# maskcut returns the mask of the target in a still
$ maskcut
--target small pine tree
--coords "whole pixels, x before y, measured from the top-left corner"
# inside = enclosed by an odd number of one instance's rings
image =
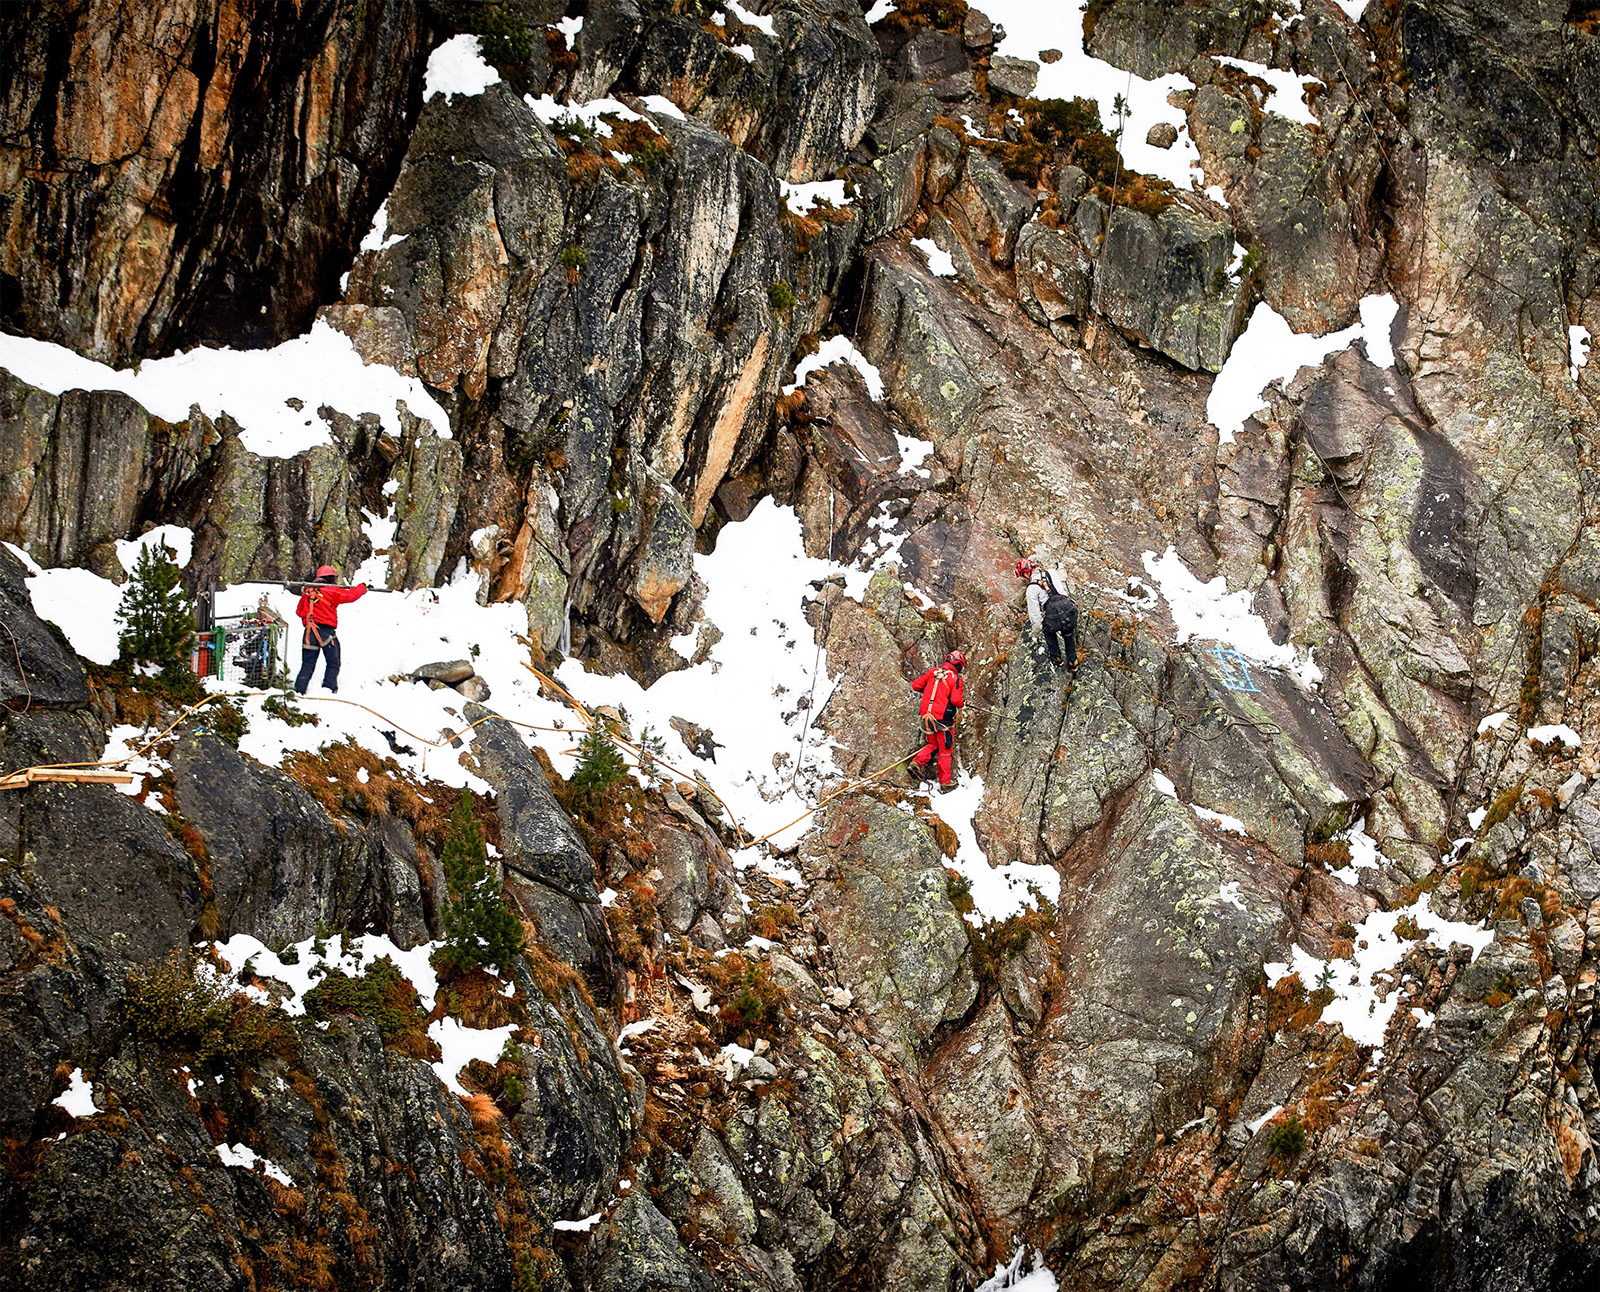
[[[154,664],[166,675],[182,668],[194,633],[193,605],[181,584],[179,568],[170,549],[158,542],[142,545],[133,576],[122,597],[117,612],[120,655],[128,664]]]
[[[446,944],[434,955],[437,966],[463,972],[488,964],[504,970],[523,949],[523,932],[519,921],[508,907],[490,869],[482,833],[475,816],[470,795],[463,792],[452,814],[441,858],[450,897],[442,914]]]
[[[667,780],[669,773],[662,760],[665,753],[665,743],[662,737],[654,733],[650,727],[646,725],[639,739],[639,770],[650,786],[657,787]]]
[[[603,724],[597,720],[590,727],[579,745],[579,761],[572,778],[572,785],[581,798],[592,800],[603,796],[608,789],[622,782],[627,774],[626,764]]]

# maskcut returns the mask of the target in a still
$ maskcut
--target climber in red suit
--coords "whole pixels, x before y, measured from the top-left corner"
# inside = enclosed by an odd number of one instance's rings
[[[941,664],[929,669],[910,684],[922,694],[920,709],[921,726],[927,744],[913,757],[909,771],[913,781],[922,779],[936,753],[940,785],[947,788],[952,786],[953,729],[956,713],[964,703],[962,673],[967,659],[961,651],[952,651]]]

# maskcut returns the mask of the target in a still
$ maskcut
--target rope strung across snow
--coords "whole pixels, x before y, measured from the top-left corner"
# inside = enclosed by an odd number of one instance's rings
[[[82,773],[83,781],[99,781],[95,773],[120,768],[149,752],[190,717],[215,700],[252,698],[257,692],[215,692],[183,710],[167,726],[130,753],[113,760],[33,765],[0,776],[0,788],[22,788],[39,781],[57,782],[81,779],[71,773]],[[864,787],[914,758],[916,750],[871,774],[834,790],[793,820],[759,838],[751,839],[727,802],[702,779],[680,769],[612,732],[606,733],[614,743],[633,753],[641,766],[651,762],[694,784],[713,798],[727,814],[742,847],[758,847],[814,815],[833,800]],[[492,712],[453,732],[441,734],[440,740],[431,740],[404,727],[385,714],[362,703],[333,696],[303,696],[303,700],[321,704],[339,704],[363,710],[405,736],[433,749],[450,748],[462,735],[496,718],[521,729],[550,733],[567,733],[567,728],[531,724]],[[588,730],[594,726],[595,717],[565,688],[528,662],[523,665],[575,711]]]

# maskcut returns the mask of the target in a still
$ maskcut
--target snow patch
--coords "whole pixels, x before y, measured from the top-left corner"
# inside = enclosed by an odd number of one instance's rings
[[[1424,942],[1442,950],[1457,942],[1469,946],[1473,960],[1494,939],[1494,932],[1468,923],[1446,920],[1432,913],[1425,895],[1411,906],[1387,912],[1374,911],[1356,927],[1351,957],[1325,961],[1311,955],[1297,945],[1291,947],[1291,960],[1265,965],[1268,984],[1273,985],[1293,971],[1309,991],[1325,985],[1335,991],[1335,998],[1322,1010],[1321,1021],[1338,1024],[1356,1044],[1381,1048],[1385,1031],[1399,1003],[1399,984],[1394,974],[1410,944],[1395,931],[1402,918],[1408,918],[1426,935]]]
[[[182,526],[170,524],[156,527],[133,540],[116,540],[115,547],[119,562],[125,571],[131,575],[135,570],[141,550],[146,546],[163,545],[170,549],[179,568],[186,568],[192,556],[193,540],[193,530]]]
[[[1036,1249],[1033,1253],[1030,1270],[1024,1271],[1022,1267],[1027,1254],[1026,1245],[1020,1247],[1008,1263],[996,1266],[994,1275],[977,1286],[974,1292],[1057,1292],[1058,1284],[1055,1276],[1044,1266],[1042,1252]]]
[[[1291,645],[1274,643],[1263,619],[1253,611],[1251,594],[1245,589],[1229,593],[1222,574],[1202,584],[1188,568],[1173,546],[1159,557],[1148,551],[1143,554],[1143,565],[1168,604],[1175,630],[1175,640],[1180,643],[1193,639],[1210,640],[1233,648],[1252,661],[1289,671],[1307,688],[1322,676],[1312,660],[1301,661]]]
[[[933,240],[928,238],[912,239],[911,245],[923,253],[928,263],[929,270],[934,276],[951,277],[957,275],[952,256],[948,252],[941,250]]]
[[[1199,160],[1198,150],[1188,134],[1186,114],[1167,101],[1173,91],[1195,89],[1191,79],[1176,73],[1148,81],[1085,53],[1082,9],[1078,2],[1044,3],[1039,0],[989,0],[980,7],[1007,34],[995,52],[1037,61],[1042,50],[1055,49],[1063,52],[1060,61],[1040,66],[1035,98],[1090,98],[1098,103],[1102,124],[1108,133],[1116,130],[1115,99],[1123,95],[1129,108],[1118,145],[1127,168],[1166,179],[1181,189],[1190,189],[1199,172],[1190,168]],[[1179,132],[1178,142],[1164,151],[1145,142],[1150,128],[1159,123],[1172,124]]]
[[[828,201],[835,209],[847,205],[854,196],[854,186],[847,192],[845,180],[838,179],[794,184],[782,180],[778,181],[780,195],[790,212],[796,215],[805,215],[820,201]]]
[[[265,1175],[286,1187],[292,1186],[293,1180],[284,1170],[243,1143],[230,1144],[220,1143],[214,1146],[217,1156],[225,1166],[234,1166],[253,1171],[258,1165]]]
[[[984,921],[998,921],[1035,907],[1035,892],[1055,903],[1059,898],[1060,875],[1054,866],[1016,862],[996,866],[991,864],[978,842],[973,820],[983,803],[985,789],[982,777],[970,772],[959,777],[956,788],[931,800],[934,811],[956,833],[959,851],[948,863],[970,882],[975,917]]]
[[[1528,729],[1525,734],[1529,743],[1540,744],[1559,742],[1566,748],[1576,749],[1582,746],[1582,738],[1573,728],[1565,724],[1547,724]]]
[[[1509,712],[1503,711],[1488,715],[1479,722],[1475,733],[1480,736],[1492,731],[1497,731],[1511,716]]]
[[[1270,96],[1266,104],[1266,109],[1295,122],[1308,125],[1317,123],[1306,102],[1305,91],[1310,86],[1323,84],[1319,78],[1300,76],[1292,72],[1275,69],[1261,64],[1226,56],[1216,56],[1215,61],[1242,71],[1248,75],[1264,82],[1270,87]]]
[[[459,1081],[459,1072],[475,1059],[493,1066],[498,1060],[517,1024],[511,1023],[496,1028],[478,1029],[468,1027],[453,1017],[443,1017],[430,1024],[426,1034],[441,1047],[441,1059],[431,1065],[438,1079],[454,1094],[465,1098],[468,1093]]]
[[[134,753],[157,733],[150,730],[137,728],[129,724],[121,724],[108,731],[107,744],[98,761],[107,763],[122,762],[121,770],[134,775],[132,783],[116,785],[117,791],[136,798],[144,791],[144,779],[158,777],[171,770],[170,766],[153,750],[140,754]],[[166,816],[166,810],[154,796],[144,798],[144,807]]]
[[[26,580],[35,613],[60,628],[77,654],[96,664],[111,665],[119,654],[119,626],[114,618],[123,592],[117,585],[85,569],[54,567],[29,576]]]
[[[935,446],[929,441],[895,431],[895,435],[900,460],[900,464],[897,474],[905,475],[909,474],[924,478],[931,477],[931,470],[922,465],[933,452]]]
[[[145,360],[135,369],[116,369],[80,356],[64,346],[0,333],[0,365],[24,381],[57,396],[69,389],[121,391],[163,420],[184,423],[194,405],[214,419],[226,413],[240,426],[240,444],[260,457],[290,457],[333,441],[318,410],[325,405],[352,415],[374,413],[395,438],[404,435],[397,407],[402,404],[418,417],[429,421],[440,438],[450,438],[449,418],[421,381],[381,364],[365,364],[348,337],[320,318],[307,334],[268,349],[244,351],[200,347],[165,358]]]
[[[856,368],[866,383],[870,397],[875,401],[881,400],[884,392],[884,384],[879,370],[865,358],[847,337],[837,335],[822,342],[817,352],[804,358],[796,368],[794,381],[782,388],[784,395],[791,394],[802,385],[811,373],[837,362],[845,362]]]
[[[424,98],[425,103],[442,93],[448,104],[456,95],[475,96],[501,81],[500,74],[483,58],[478,37],[469,33],[453,37],[436,48],[430,56],[425,73]]]
[[[1579,370],[1587,366],[1591,345],[1591,337],[1587,327],[1573,325],[1568,327],[1569,353],[1569,369],[1572,381],[1577,383]]]
[[[1238,818],[1201,807],[1190,803],[1190,810],[1197,818],[1212,823],[1224,831],[1241,836],[1247,836],[1248,832],[1242,822]]]
[[[358,247],[361,252],[381,252],[403,241],[408,235],[389,235],[387,228],[387,198],[376,211],[371,228]]]
[[[644,96],[641,101],[647,110],[653,113],[683,121],[687,119],[682,110],[671,100],[665,96],[657,94]]]
[[[567,49],[571,50],[576,47],[577,38],[583,27],[584,21],[583,16],[568,16],[561,19],[552,25],[564,36]]]
[[[755,14],[745,9],[735,0],[723,0],[726,9],[744,25],[758,30],[770,38],[776,38],[775,26],[773,17]]]
[[[894,0],[876,0],[872,7],[865,15],[864,20],[869,27],[881,21],[897,8]]]
[[[95,1103],[92,1083],[84,1078],[81,1068],[74,1068],[70,1075],[67,1089],[51,1101],[52,1105],[61,1108],[75,1118],[90,1118],[103,1111]]]
[[[1258,303],[1244,332],[1238,337],[1212,387],[1207,403],[1207,418],[1219,431],[1219,444],[1231,444],[1247,420],[1265,408],[1264,392],[1274,381],[1290,382],[1301,368],[1319,366],[1330,355],[1362,340],[1371,363],[1383,369],[1393,365],[1394,359],[1389,333],[1399,307],[1391,295],[1365,297],[1360,303],[1360,322],[1323,337],[1299,334],[1265,301]]]

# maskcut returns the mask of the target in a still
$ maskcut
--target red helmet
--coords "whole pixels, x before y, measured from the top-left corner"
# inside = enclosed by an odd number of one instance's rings
[[[1016,561],[1015,572],[1017,577],[1026,579],[1030,577],[1034,572],[1036,568],[1035,563],[1027,557]]]
[[[330,565],[323,565],[317,569],[315,579],[337,579],[337,570]]]
[[[963,670],[967,660],[965,654],[958,650],[954,650],[947,655],[945,663],[958,671]]]

